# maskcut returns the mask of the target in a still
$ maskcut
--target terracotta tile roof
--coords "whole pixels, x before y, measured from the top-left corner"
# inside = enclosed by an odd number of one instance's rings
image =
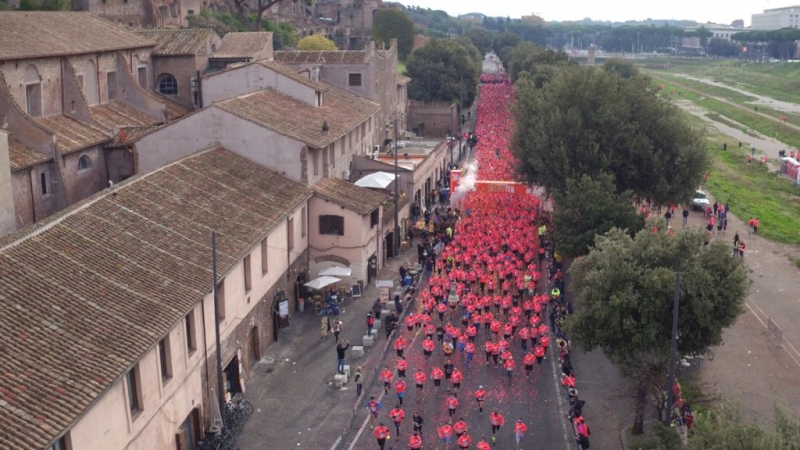
[[[110,137],[107,132],[99,128],[62,115],[55,115],[57,116],[38,117],[34,119],[37,123],[57,136],[58,149],[62,155],[64,155],[88,148],[109,141]]]
[[[232,32],[224,35],[220,46],[210,57],[214,59],[233,59],[254,58],[267,47],[272,36],[272,32]]]
[[[315,81],[300,73],[296,69],[277,61],[258,61],[253,64],[258,64],[270,69],[282,75],[292,79],[300,83],[319,91],[328,91],[329,85],[323,82]]]
[[[31,148],[12,138],[9,138],[9,154],[11,171],[14,172],[46,162],[51,160],[51,157]]]
[[[331,87],[324,95],[323,106],[315,107],[269,89],[217,102],[214,106],[241,118],[306,144],[314,148],[323,148],[332,143],[375,113],[380,109],[380,105],[374,103],[336,87]],[[325,121],[330,129],[325,135],[322,131],[322,126]]]
[[[325,178],[311,187],[316,195],[330,201],[363,215],[370,213],[389,197],[388,194],[383,193],[370,189],[361,187],[344,180],[337,178]]]
[[[292,51],[278,51],[274,52],[274,59],[286,64],[365,64],[365,52],[361,50],[315,51],[307,51],[296,50]]]
[[[156,126],[142,127],[126,127],[120,128],[111,141],[105,146],[108,148],[118,148],[125,147],[134,143],[143,137],[160,128],[161,124]]]
[[[214,32],[212,29],[202,28],[197,29],[161,29],[139,30],[135,31],[138,35],[155,43],[157,45],[151,54],[155,56],[193,56],[197,55],[204,56],[207,54],[207,43]]]
[[[153,43],[131,31],[86,12],[44,12],[0,11],[0,60],[9,60],[104,52],[126,49],[152,47]]]
[[[207,294],[211,267],[210,230],[218,231],[218,273],[227,274],[262,237],[313,194],[307,188],[219,147],[187,158],[160,169],[131,179],[0,240],[0,410],[0,449],[41,450],[111,387]]]
[[[104,104],[95,105],[90,107],[91,113],[93,118],[100,126],[108,131],[112,131],[116,128],[131,126],[151,126],[162,122],[121,101],[117,100],[112,101]]]
[[[412,79],[408,77],[403,75],[397,75],[397,85],[403,85],[408,84],[411,80]]]

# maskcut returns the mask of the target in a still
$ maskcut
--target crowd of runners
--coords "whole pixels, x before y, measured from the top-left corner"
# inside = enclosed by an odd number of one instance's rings
[[[520,448],[526,435],[537,432],[537,424],[532,414],[510,416],[501,397],[515,391],[527,394],[536,387],[534,381],[547,368],[548,358],[558,358],[564,395],[569,405],[568,415],[578,443],[588,449],[589,430],[580,412],[584,403],[579,397],[570,357],[569,340],[560,326],[572,309],[565,299],[560,256],[548,242],[550,220],[537,197],[506,192],[475,192],[462,197],[457,205],[436,207],[436,230],[428,237],[430,247],[439,249],[431,261],[426,261],[430,275],[414,302],[414,306],[392,334],[394,352],[379,375],[385,393],[381,400],[371,397],[367,403],[371,429],[380,449],[385,449],[389,439],[397,439],[392,448],[456,448],[461,449]],[[507,180],[515,178],[514,161],[508,146],[513,125],[509,110],[514,88],[503,74],[482,76],[475,132],[479,140],[474,152],[481,180]],[[436,405],[436,414],[426,420],[419,405],[426,400]]]

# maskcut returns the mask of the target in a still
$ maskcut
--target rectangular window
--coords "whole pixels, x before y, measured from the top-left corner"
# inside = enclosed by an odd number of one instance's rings
[[[48,179],[47,174],[46,172],[41,172],[40,175],[40,185],[42,197],[48,195],[49,191]]]
[[[144,89],[147,89],[147,68],[145,65],[144,67],[140,67],[137,69],[138,73],[138,82],[140,86]]]
[[[328,215],[323,215],[319,217],[319,230],[320,234],[325,235],[335,235],[344,236],[344,216]]]
[[[268,245],[267,238],[264,238],[261,242],[261,261],[262,275],[267,274],[268,272]]]
[[[251,258],[248,254],[243,261],[244,279],[244,283],[245,291],[249,291],[252,286],[251,271]]]
[[[362,75],[359,73],[352,73],[348,75],[348,82],[349,86],[353,87],[357,87],[362,85]]]
[[[195,315],[193,310],[186,315],[185,320],[185,328],[186,338],[187,352],[190,354],[197,349],[196,330]]]
[[[54,443],[54,445],[47,450],[70,450],[71,448],[68,443],[69,439],[67,434]]]
[[[378,225],[379,217],[379,209],[375,209],[371,214],[370,218],[371,228],[375,227]]]
[[[330,151],[330,156],[332,167],[335,168],[336,166],[335,147],[334,145],[331,145],[329,149]]]
[[[170,348],[169,336],[168,336],[158,342],[158,347],[160,366],[161,375],[163,380],[166,380],[172,377],[171,349]]]
[[[304,205],[301,210],[301,237],[305,237],[306,235],[307,221],[307,215],[306,208]]]
[[[81,91],[82,92],[85,94],[84,76],[81,74],[82,75],[77,75],[78,84]]]
[[[315,176],[319,174],[319,151],[317,150],[310,150],[312,153],[312,163],[313,175],[316,175]]]
[[[217,288],[217,300],[219,305],[218,310],[219,308],[219,319],[220,321],[225,319],[225,308],[226,304],[225,299],[225,280],[223,279],[218,283]]]
[[[41,83],[37,83],[33,84],[26,85],[26,103],[27,111],[28,115],[35,117],[42,115],[42,104]]]
[[[294,231],[293,218],[289,218],[288,220],[288,224],[287,247],[290,252],[294,249]]]
[[[107,72],[107,86],[108,100],[110,101],[117,98],[117,93],[116,72]]]
[[[142,409],[141,394],[141,389],[139,377],[139,367],[138,364],[131,369],[126,374],[126,381],[128,396],[129,408],[132,413],[136,413]]]

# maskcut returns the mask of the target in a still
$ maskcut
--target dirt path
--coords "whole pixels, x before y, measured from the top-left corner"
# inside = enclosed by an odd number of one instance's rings
[[[702,83],[731,90],[754,98],[756,100],[745,102],[757,106],[764,106],[778,111],[790,113],[800,113],[800,105],[794,103],[777,100],[773,98],[756,94],[747,90],[705,78],[696,77],[686,74],[673,74],[675,76]]]

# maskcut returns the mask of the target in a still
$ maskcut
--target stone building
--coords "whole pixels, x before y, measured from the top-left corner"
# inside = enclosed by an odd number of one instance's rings
[[[199,107],[199,94],[197,88],[197,79],[208,70],[210,57],[220,48],[223,39],[211,29],[152,29],[136,31],[138,35],[153,41],[157,44],[151,54],[153,70],[152,86],[146,87],[174,100],[188,109],[195,109]]]
[[[200,13],[206,3],[200,0],[71,0],[72,10],[88,12],[110,21],[136,28],[160,28],[171,27],[178,28],[188,26],[187,16]]]
[[[5,349],[0,355],[2,396],[0,448],[22,450],[194,449],[208,423],[209,406],[217,386],[216,355],[221,352],[225,397],[243,391],[253,366],[278,334],[274,318],[281,310],[293,315],[297,304],[293,280],[306,271],[308,239],[307,207],[312,190],[216,145],[98,193],[58,215],[44,219],[39,227],[23,229],[0,240],[0,267],[4,289],[0,289],[0,302],[15,319],[0,321],[0,337]],[[212,275],[211,232],[216,232],[219,315],[215,315]],[[215,346],[215,323],[219,322],[221,347]]]
[[[407,88],[409,78],[397,75],[397,63],[396,40],[392,40],[389,49],[378,49],[374,41],[370,41],[365,50],[331,51],[275,51],[275,59],[300,71],[309,73],[311,77],[341,88],[381,105],[381,109],[377,116],[376,142],[380,149],[391,142],[391,134],[389,130],[397,117],[401,135],[406,129],[407,107]]]
[[[104,146],[123,127],[157,125],[184,114],[186,110],[168,99],[148,91],[153,76],[151,54],[154,44],[125,29],[87,13],[55,12],[0,12],[0,82],[0,128],[9,132],[10,183],[0,184],[0,195],[14,198],[16,228],[35,222],[93,194],[109,185]]]
[[[269,32],[234,32],[225,34],[220,45],[209,59],[209,70],[221,70],[232,64],[243,63],[257,61],[268,61],[273,59],[273,33]]]

